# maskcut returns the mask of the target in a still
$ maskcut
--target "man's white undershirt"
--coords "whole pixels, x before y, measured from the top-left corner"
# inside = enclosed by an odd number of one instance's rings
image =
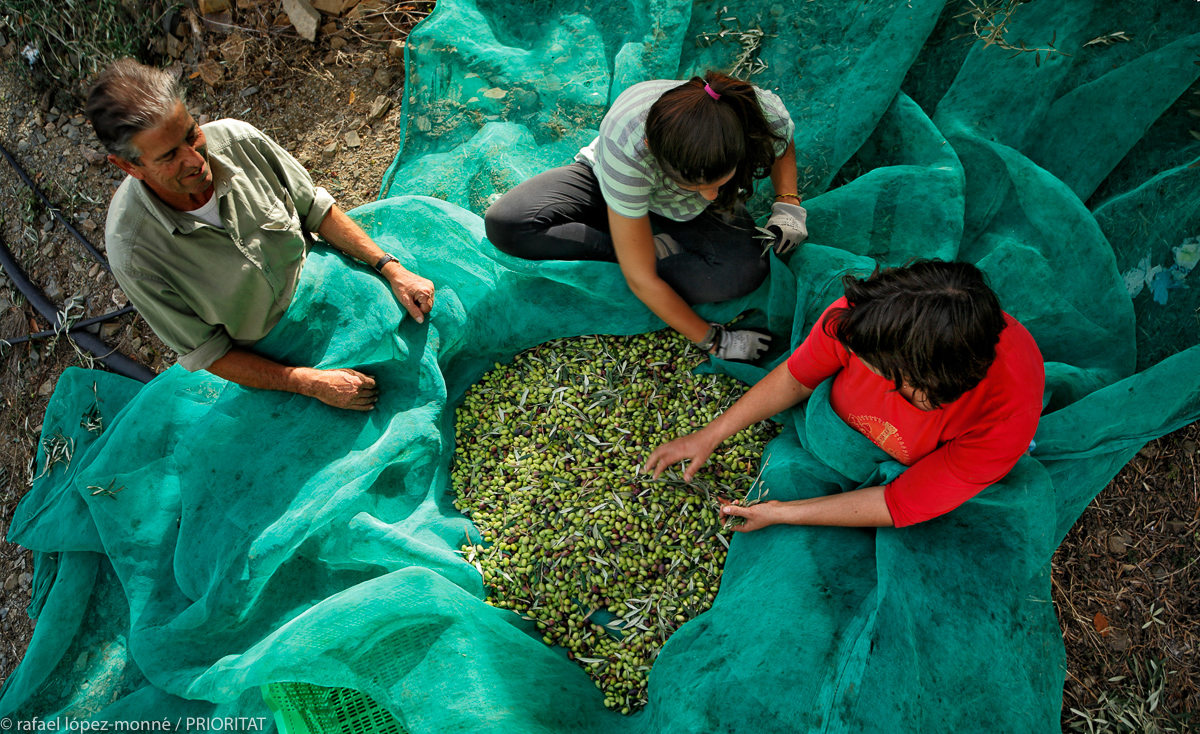
[[[219,229],[224,229],[219,217],[218,202],[218,198],[214,193],[206,204],[197,209],[188,211],[186,213],[198,218],[207,223]]]

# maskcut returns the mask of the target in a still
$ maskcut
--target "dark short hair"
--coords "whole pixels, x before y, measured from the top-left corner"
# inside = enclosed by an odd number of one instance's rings
[[[835,310],[825,322],[826,332],[883,374],[899,390],[904,382],[923,392],[933,408],[952,402],[982,382],[994,360],[1005,318],[999,302],[979,269],[969,263],[917,260],[904,267],[878,268],[865,280],[848,275],[842,278],[849,307]]]
[[[132,137],[138,133],[158,126],[175,111],[177,103],[184,101],[184,90],[179,81],[167,72],[141,64],[131,58],[124,58],[113,63],[99,75],[89,91],[85,111],[100,141],[111,155],[139,164],[141,153],[132,142]]]
[[[714,203],[718,208],[728,209],[751,196],[754,179],[767,177],[775,160],[774,146],[784,139],[772,131],[763,112],[753,85],[710,69],[703,78],[695,77],[668,91],[652,104],[647,114],[645,130],[648,147],[665,174],[676,181],[687,184],[706,184],[719,180],[731,171],[735,172],[731,181],[722,187]],[[705,89],[705,83],[720,97],[715,100]]]

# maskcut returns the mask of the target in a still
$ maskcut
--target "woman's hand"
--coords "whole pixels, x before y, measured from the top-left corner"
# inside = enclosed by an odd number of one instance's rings
[[[732,504],[724,504],[720,509],[721,518],[738,517],[745,518],[745,523],[732,526],[733,532],[751,532],[780,522],[779,511],[784,503],[775,500],[771,500],[749,506],[743,506]]]
[[[642,473],[653,472],[653,478],[658,479],[662,472],[674,464],[686,459],[691,460],[684,472],[684,481],[689,482],[706,462],[718,443],[714,443],[707,435],[705,429],[676,439],[655,449],[649,456],[642,469]]]

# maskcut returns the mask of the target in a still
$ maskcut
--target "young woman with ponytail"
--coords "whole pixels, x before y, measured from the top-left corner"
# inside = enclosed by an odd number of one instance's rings
[[[774,251],[784,255],[808,235],[797,190],[792,120],[777,95],[711,70],[703,79],[650,81],[634,85],[620,95],[600,125],[599,136],[567,166],[549,170],[518,185],[493,204],[484,217],[488,238],[497,248],[511,255],[532,260],[593,260],[619,263],[632,292],[666,323],[710,353],[724,359],[755,360],[766,348],[770,337],[753,331],[728,331],[697,316],[690,305],[731,299],[751,292],[765,280],[769,266],[753,220],[745,206],[755,179],[770,176],[777,195],[768,227],[775,234]]]

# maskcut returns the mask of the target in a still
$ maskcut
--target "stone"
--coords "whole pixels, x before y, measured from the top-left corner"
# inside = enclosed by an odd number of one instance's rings
[[[1174,535],[1180,535],[1185,533],[1188,529],[1188,523],[1181,521],[1167,521],[1165,524],[1167,532]]]
[[[99,272],[100,268],[100,263],[97,262],[92,265],[88,272],[88,277],[95,278]]]
[[[107,322],[101,325],[100,334],[101,338],[106,341],[109,341],[115,338],[121,329],[121,324],[114,322]]]
[[[173,34],[168,33],[166,36],[167,44],[167,54],[173,59],[178,59],[182,55],[188,44],[184,41]]]
[[[198,65],[198,71],[203,81],[210,86],[216,87],[223,81],[224,73],[223,69],[220,64],[215,61],[210,59],[203,62]]]
[[[503,99],[507,93],[504,89],[498,88],[490,88],[483,92],[483,96],[492,99],[498,100]]]
[[[111,297],[112,302],[118,307],[122,308],[128,304],[128,297],[124,294],[122,290],[118,288],[114,288]]]
[[[89,659],[89,652],[85,650],[78,657],[74,665],[74,671],[82,671],[86,669]]]
[[[321,27],[320,31],[322,36],[332,36],[338,32],[337,22],[331,21]]]
[[[48,233],[53,231],[56,221],[54,218],[47,219],[42,228],[42,233]]]
[[[205,28],[218,33],[226,34],[233,30],[233,20],[231,11],[225,11],[220,13],[203,15],[202,19]]]
[[[352,148],[358,148],[361,144],[361,139],[357,132],[352,130],[345,133],[344,137],[347,147]]]
[[[90,233],[94,232],[98,226],[93,220],[89,219],[81,223],[81,228]]]
[[[26,153],[30,149],[31,145],[28,140],[20,140],[17,145],[18,151],[21,153]]]
[[[380,67],[375,73],[373,78],[376,84],[384,88],[391,86],[393,79],[391,71],[386,67]]]
[[[1118,628],[1110,627],[1111,631],[1107,638],[1107,642],[1110,649],[1119,652],[1125,651],[1130,646],[1130,638],[1127,632]]]
[[[220,53],[223,59],[228,63],[233,63],[241,59],[245,52],[245,39],[240,36],[235,34],[220,46]]]
[[[392,59],[398,61],[403,60],[405,47],[405,40],[392,40],[389,44],[387,51],[388,56]]]
[[[362,0],[353,7],[346,16],[350,20],[359,20],[369,15],[380,12],[386,9],[388,5],[387,0]]]
[[[1188,439],[1183,442],[1183,449],[1186,455],[1190,457],[1195,455],[1198,449],[1197,442],[1189,439]]]
[[[339,16],[346,10],[346,4],[345,0],[314,0],[313,7],[317,10],[328,15]]]
[[[73,142],[78,142],[80,137],[79,131],[77,127],[68,125],[65,131],[65,134],[68,139]]]
[[[383,118],[390,109],[392,105],[391,99],[384,95],[378,95],[372,105],[365,123],[370,124]]]
[[[317,32],[321,19],[320,13],[306,0],[283,0],[283,8],[289,20],[302,37],[310,41],[315,41]]]
[[[0,314],[1,314],[8,310],[12,306],[11,302],[8,298],[4,296],[0,296]]]
[[[38,145],[42,145],[47,142],[47,138],[44,134],[40,133],[36,133],[36,139]]]
[[[330,39],[330,48],[336,51],[345,48],[348,44],[345,38],[339,36],[335,36]]]
[[[1124,555],[1131,540],[1125,534],[1117,534],[1109,537],[1107,545],[1110,552],[1117,556]]]
[[[103,153],[83,144],[79,144],[79,151],[82,157],[90,164],[98,164],[106,161],[106,155]]]
[[[58,284],[52,279],[51,279],[47,285],[44,292],[47,298],[53,301],[57,301],[63,294]]]
[[[47,380],[38,388],[38,395],[41,397],[48,397],[54,391],[54,386],[53,381]]]
[[[322,150],[321,155],[322,161],[327,163],[332,161],[337,155],[340,150],[341,142],[337,140],[335,140]]]
[[[13,591],[17,586],[18,583],[17,578],[17,574],[13,573],[6,580],[4,584],[4,591],[9,592]]]
[[[19,582],[22,587],[27,587],[31,585],[32,575],[28,572],[26,572],[21,574],[19,578]]]
[[[143,343],[142,339],[139,337],[134,337],[131,341],[131,346],[135,351],[140,349]]]
[[[230,0],[199,0],[198,6],[201,15],[205,15],[218,14],[230,10]]]
[[[243,98],[247,98],[255,94],[259,91],[259,86],[251,86],[242,90],[238,95]]]
[[[55,91],[52,89],[48,89],[41,98],[39,102],[39,109],[44,112],[49,112],[53,104]]]

